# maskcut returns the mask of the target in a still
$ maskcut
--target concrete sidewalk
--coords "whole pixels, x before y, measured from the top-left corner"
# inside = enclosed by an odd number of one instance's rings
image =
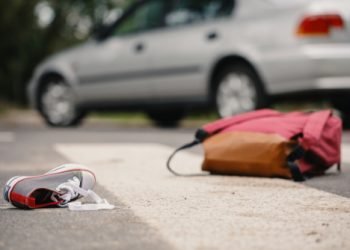
[[[166,242],[178,249],[333,249],[350,249],[350,200],[346,198],[311,188],[288,180],[256,178],[214,176],[192,177],[174,177],[165,169],[165,161],[173,149],[159,144],[57,144],[54,149],[70,161],[86,164],[96,172],[98,182],[122,201],[133,212],[146,223],[157,231]],[[178,156],[174,163],[178,171],[187,172],[198,172],[202,157],[186,152]]]

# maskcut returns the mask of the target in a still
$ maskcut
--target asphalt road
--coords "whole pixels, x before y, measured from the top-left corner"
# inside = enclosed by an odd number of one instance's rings
[[[116,205],[118,209],[110,211],[75,213],[62,209],[43,209],[32,211],[26,211],[8,207],[8,206],[1,196],[0,201],[0,249],[62,249],[173,249],[174,247],[158,230],[134,213],[130,206],[119,199],[117,194],[109,192],[100,182],[96,190],[100,195],[108,199],[111,203]],[[80,145],[126,143],[142,144],[153,143],[176,147],[192,139],[195,128],[182,128],[174,130],[149,127],[124,127],[114,123],[89,123],[77,129],[51,129],[44,126],[39,122],[26,122],[22,120],[18,122],[1,122],[0,127],[0,186],[2,187],[9,178],[16,175],[34,175],[42,173],[59,165],[65,163],[70,160],[55,149],[55,145],[79,144]],[[310,179],[303,184],[331,193],[350,198],[350,169],[349,164],[345,163],[341,175],[334,170],[321,177]],[[344,132],[343,143],[350,142],[350,134]],[[202,154],[200,147],[190,151],[198,156]],[[157,154],[149,157],[157,157]],[[85,155],[81,155],[82,160]]]

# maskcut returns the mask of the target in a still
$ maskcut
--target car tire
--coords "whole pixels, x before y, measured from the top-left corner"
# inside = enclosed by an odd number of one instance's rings
[[[243,64],[241,65],[229,65],[220,70],[214,79],[214,94],[213,98],[214,106],[218,115],[221,117],[226,117],[241,113],[250,111],[267,106],[267,98],[261,81],[259,77],[252,68]]]
[[[66,127],[77,126],[81,124],[83,118],[85,117],[86,113],[78,108],[76,104],[76,98],[74,93],[71,87],[64,82],[60,77],[49,77],[43,84],[38,97],[39,110],[47,125],[54,127]]]
[[[146,112],[149,118],[153,121],[156,126],[166,128],[173,128],[178,127],[181,120],[185,115],[185,113],[183,109],[165,109],[163,110],[149,110]]]
[[[343,123],[343,127],[347,129],[349,129],[350,127],[350,107],[349,98],[343,97],[343,96],[341,97],[333,98],[331,103],[334,108],[340,112],[340,115]]]

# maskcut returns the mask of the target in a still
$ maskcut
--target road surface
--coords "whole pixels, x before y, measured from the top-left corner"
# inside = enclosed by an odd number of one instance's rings
[[[309,180],[302,184],[297,184],[287,180],[239,177],[207,176],[190,178],[173,176],[165,169],[165,160],[175,147],[191,140],[195,128],[168,130],[149,127],[125,127],[112,123],[90,123],[78,129],[50,129],[35,121],[6,122],[2,121],[0,125],[0,187],[13,175],[37,175],[66,162],[75,162],[87,165],[96,173],[98,184],[95,191],[117,207],[111,211],[85,212],[71,212],[66,209],[42,209],[27,211],[9,207],[4,200],[0,198],[0,249],[202,249],[350,249],[350,152],[350,134],[344,133],[343,141],[343,172],[339,175],[334,169],[325,176]],[[198,172],[203,153],[199,147],[178,156],[174,164],[179,171]]]

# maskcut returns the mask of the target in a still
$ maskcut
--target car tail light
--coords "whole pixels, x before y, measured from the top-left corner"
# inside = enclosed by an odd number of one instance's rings
[[[297,35],[300,36],[327,36],[329,35],[331,30],[334,29],[341,29],[345,28],[345,25],[343,20],[341,16],[337,14],[316,14],[318,15],[313,15],[305,16],[301,21],[298,27],[297,31]]]

